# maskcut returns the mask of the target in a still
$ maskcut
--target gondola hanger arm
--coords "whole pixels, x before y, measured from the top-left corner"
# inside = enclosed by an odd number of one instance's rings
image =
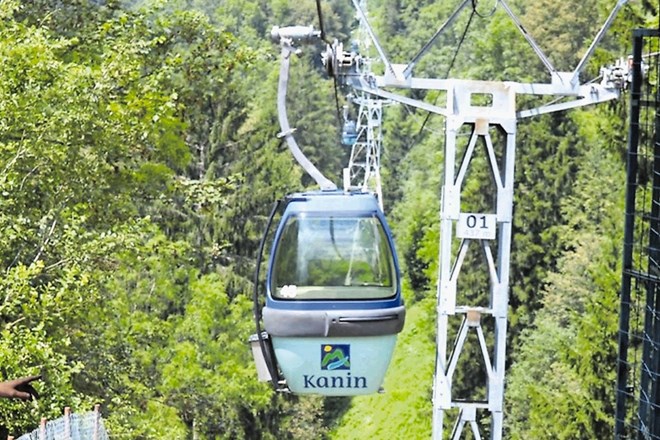
[[[289,149],[296,160],[307,173],[312,177],[322,190],[337,190],[337,185],[325,177],[305,155],[298,145],[293,135],[296,129],[290,126],[288,119],[286,104],[286,97],[288,86],[290,59],[291,55],[301,52],[294,47],[294,42],[310,41],[320,37],[320,32],[315,30],[310,26],[290,26],[288,27],[274,27],[271,32],[271,38],[280,43],[281,49],[281,62],[278,89],[277,107],[278,111],[278,115],[281,131],[277,136],[286,140]]]

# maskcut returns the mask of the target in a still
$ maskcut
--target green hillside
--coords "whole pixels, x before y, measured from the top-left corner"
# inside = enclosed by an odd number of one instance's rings
[[[405,328],[398,338],[394,356],[383,385],[384,394],[354,397],[349,408],[338,421],[339,426],[332,430],[329,437],[333,439],[385,438],[396,439],[430,438],[431,430],[431,392],[433,380],[435,348],[434,331],[435,322],[434,317],[435,302],[430,299],[413,305],[407,312]]]

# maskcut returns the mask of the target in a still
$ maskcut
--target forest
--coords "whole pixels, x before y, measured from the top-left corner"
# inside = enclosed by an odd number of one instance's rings
[[[4,0],[0,2],[0,246],[0,370],[2,379],[41,374],[36,403],[0,399],[0,439],[34,430],[41,417],[58,418],[65,406],[85,412],[99,402],[111,438],[144,439],[407,439],[430,438],[440,195],[443,160],[444,119],[402,104],[384,110],[382,170],[385,206],[403,268],[407,317],[381,395],[350,398],[294,396],[278,393],[258,380],[247,340],[254,331],[251,294],[257,250],[272,204],[286,194],[315,187],[279,139],[276,102],[280,49],[268,39],[272,25],[320,25],[315,0]],[[613,433],[619,288],[621,269],[628,93],[618,101],[527,119],[518,125],[505,408],[505,439],[604,439]],[[547,72],[497,2],[474,1],[417,67],[416,76],[547,83]],[[319,40],[292,61],[288,105],[298,144],[325,175],[339,183],[348,152],[341,145],[341,117],[338,111],[348,91],[336,89],[319,59],[326,45]],[[571,71],[614,6],[613,0],[571,2],[510,0],[517,15],[558,69]],[[460,2],[369,0],[369,17],[386,51],[397,63],[410,59]],[[600,68],[630,55],[632,28],[658,26],[658,7],[644,0],[631,2],[623,8],[584,72],[583,82],[598,77]],[[321,0],[324,33],[348,45],[358,24],[349,0]],[[483,201],[484,190],[477,183],[468,187],[467,200]],[[482,393],[465,373],[461,393]],[[433,92],[414,91],[412,96],[433,103]]]

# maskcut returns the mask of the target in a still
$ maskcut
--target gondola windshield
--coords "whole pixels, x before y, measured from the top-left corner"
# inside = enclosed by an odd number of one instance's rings
[[[381,299],[394,297],[397,287],[394,262],[389,242],[381,221],[375,215],[360,217],[299,214],[289,217],[282,230],[274,260],[271,290],[273,297],[278,299],[301,300],[314,300],[327,299],[334,300]]]

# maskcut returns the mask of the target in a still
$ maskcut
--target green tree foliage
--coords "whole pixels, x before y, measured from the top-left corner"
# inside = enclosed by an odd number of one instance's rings
[[[199,369],[190,369],[192,376],[208,377],[207,365],[238,366],[247,379],[250,371],[246,356],[246,329],[234,325],[250,313],[244,298],[231,302],[218,275],[201,275],[188,245],[170,239],[152,224],[154,220],[176,232],[176,223],[163,221],[173,205],[191,212],[218,201],[228,188],[219,183],[203,185],[192,183],[184,173],[192,155],[184,133],[187,125],[179,95],[188,103],[194,99],[175,87],[176,73],[212,70],[220,82],[232,69],[219,54],[205,67],[176,53],[182,40],[194,50],[201,43],[183,33],[202,34],[197,17],[184,15],[170,40],[167,26],[153,27],[145,15],[120,12],[112,16],[95,15],[87,8],[70,10],[64,15],[44,16],[57,29],[85,17],[96,18],[80,29],[73,26],[66,38],[50,31],[34,12],[9,1],[2,4],[0,55],[5,68],[0,78],[2,166],[2,259],[5,266],[2,340],[3,374],[9,376],[31,373],[44,373],[43,400],[31,411],[20,410],[17,402],[1,402],[0,410],[5,416],[5,429],[18,434],[38,421],[40,416],[56,417],[65,405],[83,409],[100,400],[111,413],[108,420],[117,433],[127,432],[134,438],[166,438],[161,421],[174,432],[189,432],[194,419],[199,419],[198,432],[208,433],[207,420],[220,412],[234,411],[235,395],[211,413],[172,405],[179,388],[203,397],[204,393],[163,366],[186,357],[184,345],[178,346],[179,334],[186,334],[186,315],[196,316],[195,303],[211,289],[218,297],[208,297],[208,301],[218,300],[214,311],[230,314],[228,330],[215,344],[230,340],[236,345],[225,347],[226,361],[200,361]],[[228,35],[219,41],[209,38],[208,52],[230,52],[232,40]],[[241,422],[233,421],[234,426],[223,428],[224,435],[233,436]],[[215,356],[220,355],[201,336],[199,344]],[[201,329],[213,339],[219,327]],[[233,64],[246,63],[246,57],[232,57]],[[206,326],[222,325],[211,317]],[[250,385],[268,391],[249,377]],[[248,405],[250,411],[258,411],[259,405]],[[233,377],[219,372],[218,378]]]
[[[102,263],[104,257],[85,253],[87,245],[99,238],[96,228],[104,229],[111,222],[108,217],[124,217],[131,212],[125,189],[133,184],[140,165],[130,157],[139,156],[154,129],[152,123],[142,124],[134,113],[126,115],[144,137],[141,143],[132,142],[138,136],[120,129],[128,122],[111,109],[127,96],[115,93],[116,85],[104,75],[104,66],[87,66],[83,63],[66,61],[63,56],[76,44],[74,40],[50,36],[46,30],[12,20],[12,14],[20,10],[18,4],[6,1],[2,6],[0,53],[5,67],[0,82],[2,109],[0,113],[3,172],[0,179],[3,194],[1,216],[3,240],[1,253],[5,275],[3,279],[3,374],[44,373],[47,379],[44,391],[46,397],[31,412],[13,402],[3,402],[4,428],[15,431],[37,421],[39,415],[56,416],[64,404],[90,406],[91,399],[73,387],[73,379],[85,366],[71,355],[76,342],[71,332],[85,321],[85,312],[98,295],[93,265]],[[124,175],[117,175],[107,158],[112,155],[129,158],[130,167]]]
[[[44,415],[54,418],[65,405],[83,409],[101,401],[112,434],[134,438],[302,438],[311,432],[324,433],[320,399],[281,399],[256,380],[246,341],[252,327],[251,306],[246,296],[256,247],[271,201],[305,185],[289,154],[276,138],[275,95],[279,63],[259,47],[250,48],[200,11],[183,11],[156,1],[148,10],[125,11],[117,3],[82,3],[61,8],[58,2],[43,1],[28,5],[3,2],[0,51],[5,69],[0,77],[1,110],[2,260],[5,268],[2,343],[3,373],[10,376],[43,372],[45,378],[40,405],[16,418],[20,403],[0,401],[0,413],[6,415],[5,429],[17,434],[30,428]],[[290,106],[310,155],[327,170],[337,169],[340,159],[332,82],[320,82],[317,95],[293,91]],[[293,73],[301,85],[320,74],[300,64],[304,70]],[[348,9],[335,5],[325,11],[332,19]],[[255,16],[255,36],[269,25]],[[313,18],[313,4],[296,6]]]
[[[386,384],[389,394],[352,399],[280,396],[256,380],[245,339],[253,331],[249,293],[256,249],[272,202],[290,192],[313,187],[279,139],[276,106],[280,49],[266,39],[272,25],[313,24],[319,28],[316,3],[260,0],[91,1],[0,2],[0,261],[4,272],[0,284],[0,356],[2,377],[42,373],[45,380],[37,385],[43,397],[35,406],[0,400],[0,417],[5,433],[20,434],[35,426],[41,416],[57,417],[64,405],[83,410],[100,401],[113,436],[141,439],[210,438],[294,439],[344,437],[428,436],[430,409],[434,307],[439,231],[438,213],[443,157],[443,120],[400,105],[385,108],[384,173],[386,201],[406,272],[406,296],[412,309]],[[537,118],[519,125],[511,289],[511,369],[507,401],[507,435],[513,438],[605,438],[611,429],[620,223],[625,104]],[[547,81],[548,73],[500,7],[490,16],[484,3],[473,16],[469,6],[417,66],[415,74],[496,80]],[[325,77],[318,55],[324,45],[303,46],[303,56],[293,58],[287,109],[300,146],[325,174],[338,183],[346,154],[340,147],[334,83]],[[510,1],[523,23],[560,70],[572,67],[613,5],[597,0],[575,4]],[[396,63],[409,60],[457,5],[446,2],[369,1],[369,14],[386,51]],[[595,76],[600,66],[626,54],[630,28],[646,20],[657,24],[657,12],[645,2],[626,7],[583,76]],[[356,21],[350,1],[321,1],[325,34],[347,44]],[[484,210],[492,204],[491,187],[481,145],[465,187],[464,206]],[[483,298],[486,282],[476,269],[479,255],[467,255],[461,288]],[[461,367],[454,379],[465,393],[478,393],[479,370]],[[443,105],[444,94],[427,93],[425,100]]]
[[[169,242],[163,234],[154,229],[148,241],[137,241],[126,247],[113,277],[104,288],[103,301],[98,310],[113,317],[103,329],[95,326],[88,329],[88,362],[94,365],[85,376],[91,387],[102,385],[97,391],[109,400],[110,422],[114,432],[136,438],[162,438],[168,430],[182,429],[209,438],[223,438],[250,437],[243,431],[253,429],[255,414],[271,403],[268,388],[255,381],[249,365],[249,352],[245,342],[251,331],[251,321],[244,318],[250,314],[251,305],[244,295],[233,299],[227,294],[226,283],[218,274],[200,275],[193,265],[184,262],[193,260],[190,246],[181,242]],[[115,359],[124,359],[119,365]]]
[[[437,241],[439,237],[439,229],[437,219],[439,204],[437,193],[440,183],[441,176],[436,170],[442,166],[440,153],[432,142],[426,142],[415,145],[406,156],[401,174],[405,183],[402,188],[404,196],[394,209],[392,215],[396,222],[397,245],[403,261],[407,278],[418,296],[433,286],[433,281],[437,280],[437,261],[433,253],[437,253]],[[418,163],[426,163],[425,167],[418,167]]]
[[[617,153],[595,146],[582,156],[592,169],[599,169],[597,176],[585,169],[577,173],[576,196],[565,199],[562,210],[569,222],[562,228],[562,241],[570,247],[559,260],[557,270],[548,275],[543,300],[543,306],[534,323],[523,334],[516,363],[511,368],[507,399],[509,411],[508,428],[511,438],[558,438],[595,439],[610,436],[613,428],[613,414],[616,347],[618,289],[620,268],[619,262],[622,216],[611,216],[616,212],[622,212],[623,186],[618,183],[624,181],[623,170],[617,163]]]

